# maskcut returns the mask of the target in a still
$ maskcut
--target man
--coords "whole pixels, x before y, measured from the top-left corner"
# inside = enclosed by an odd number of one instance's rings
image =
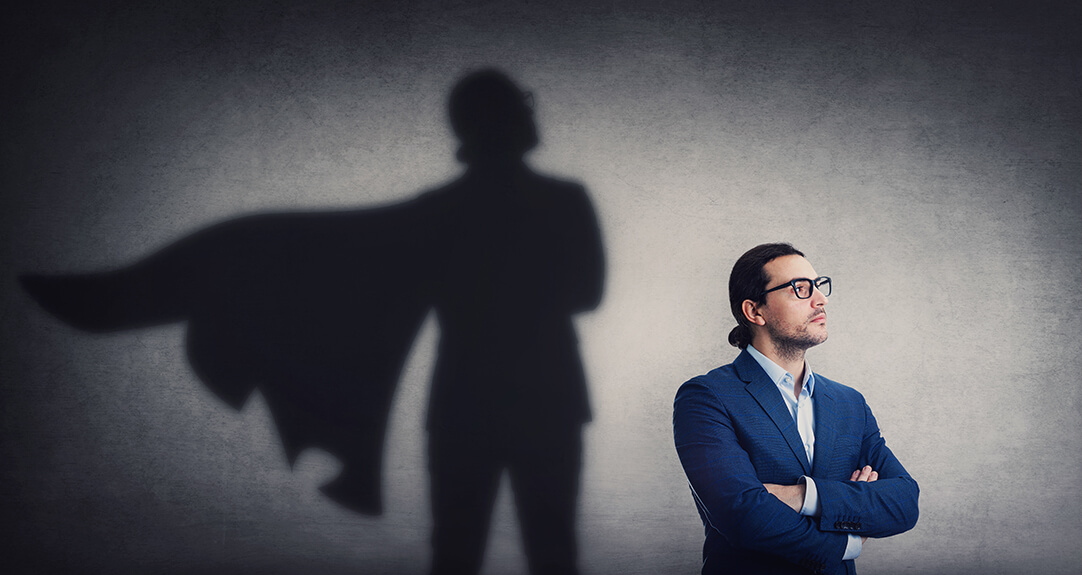
[[[729,283],[731,309],[738,324],[729,335],[729,343],[743,350],[734,362],[687,381],[677,392],[674,409],[674,432],[676,447],[706,531],[702,574],[739,573],[855,573],[854,561],[868,537],[886,537],[911,529],[917,521],[918,486],[884,443],[872,413],[859,392],[812,372],[805,361],[805,350],[827,340],[826,306],[832,280],[818,275],[803,254],[788,244],[763,244],[748,251],[734,264]]]

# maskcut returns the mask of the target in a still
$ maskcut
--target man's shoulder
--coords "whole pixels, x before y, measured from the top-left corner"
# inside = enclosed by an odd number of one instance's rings
[[[737,367],[735,361],[734,362],[720,366],[709,371],[705,374],[698,376],[692,379],[701,379],[714,384],[729,384],[742,381]]]
[[[865,400],[862,394],[854,388],[831,379],[817,372],[814,372],[816,389],[816,392],[824,391],[837,399],[860,402],[864,404]]]
[[[727,364],[713,369],[704,374],[693,377],[682,384],[677,393],[677,398],[693,394],[697,391],[721,398],[744,388],[744,382],[741,378],[735,362]]]

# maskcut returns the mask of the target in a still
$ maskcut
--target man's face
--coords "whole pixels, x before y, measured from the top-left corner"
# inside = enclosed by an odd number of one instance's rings
[[[776,349],[784,355],[794,355],[823,342],[828,338],[825,307],[828,298],[817,289],[813,289],[811,297],[799,300],[791,286],[767,294],[763,305],[757,307],[765,322],[764,326]],[[765,265],[764,270],[770,278],[767,289],[782,285],[794,279],[803,278],[813,279],[818,277],[810,263],[803,256],[789,255],[776,258]]]

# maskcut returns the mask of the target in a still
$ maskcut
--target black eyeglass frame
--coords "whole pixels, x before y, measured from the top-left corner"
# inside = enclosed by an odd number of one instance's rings
[[[758,299],[762,300],[768,293],[786,288],[791,287],[795,296],[799,299],[809,299],[813,294],[815,289],[819,289],[820,291],[824,296],[829,297],[831,292],[832,286],[831,278],[826,276],[820,276],[814,279],[806,278],[796,278],[784,284],[766,290],[759,295]],[[796,283],[805,281],[810,282],[812,287],[807,296],[801,297],[797,288]],[[825,284],[826,290],[820,289]]]

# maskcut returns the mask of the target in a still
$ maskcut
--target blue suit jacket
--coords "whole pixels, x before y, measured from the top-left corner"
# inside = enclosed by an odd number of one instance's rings
[[[873,415],[860,392],[816,374],[813,400],[815,413],[815,465],[810,466],[794,421],[774,382],[746,350],[731,363],[684,383],[677,393],[674,409],[674,432],[676,447],[706,531],[702,574],[737,573],[855,573],[854,561],[842,561],[848,534],[884,538],[911,529],[917,521],[918,486],[884,443]],[[765,490],[764,483],[796,484],[802,475],[814,477],[822,510],[819,517],[803,517]],[[869,464],[880,475],[877,482],[849,482],[852,471]]]

